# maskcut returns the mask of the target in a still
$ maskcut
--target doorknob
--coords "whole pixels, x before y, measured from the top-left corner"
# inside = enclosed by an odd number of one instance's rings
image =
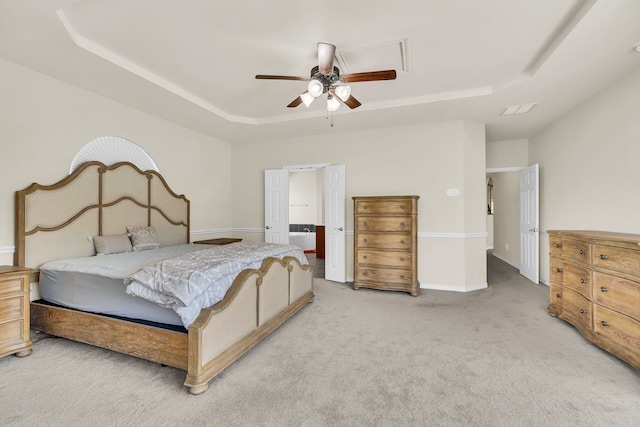
[[[265,228],[267,229],[271,229],[271,227],[267,225]]]
[[[533,228],[528,231],[532,232],[537,232],[540,230],[537,228]]]
[[[336,230],[341,231],[343,231],[343,227],[338,227],[340,228],[336,228]]]

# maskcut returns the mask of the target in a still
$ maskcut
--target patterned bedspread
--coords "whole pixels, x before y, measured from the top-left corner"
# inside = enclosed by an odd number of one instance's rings
[[[150,264],[141,268],[125,279],[126,293],[149,300],[161,306],[173,309],[180,317],[185,327],[189,326],[197,317],[201,309],[213,305],[222,299],[240,271],[250,268],[259,268],[265,258],[269,257],[282,258],[286,256],[296,257],[302,264],[309,264],[303,251],[298,246],[255,242],[239,242],[230,245],[214,246],[194,252],[188,253]]]

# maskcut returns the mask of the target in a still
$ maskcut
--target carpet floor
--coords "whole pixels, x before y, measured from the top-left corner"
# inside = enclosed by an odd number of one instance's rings
[[[354,291],[348,286],[314,278],[315,300],[211,382],[206,393],[193,397],[183,385],[185,372],[68,340],[37,334],[33,354],[23,359],[11,356],[0,359],[0,425],[7,426],[143,426],[577,426],[640,426],[640,376],[628,365],[589,343],[572,326],[547,314],[548,287],[527,282],[513,267],[489,255],[489,288],[469,293],[422,290],[416,299],[405,293],[365,290]]]

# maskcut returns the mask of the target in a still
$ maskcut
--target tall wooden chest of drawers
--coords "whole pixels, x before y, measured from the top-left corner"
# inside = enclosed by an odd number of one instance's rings
[[[590,341],[633,366],[636,370],[640,370],[640,235],[595,231],[549,231],[550,243],[550,303],[548,311],[573,325]]]
[[[389,196],[387,197],[353,197],[354,203],[354,276],[353,289],[357,290],[361,287],[384,290],[405,291],[416,297],[419,293],[419,285],[417,275],[417,240],[418,196]]]
[[[30,338],[30,326],[29,315],[30,277],[31,269],[7,266],[0,266],[0,357],[10,354],[15,354],[20,357],[29,355],[32,350],[32,342]]]

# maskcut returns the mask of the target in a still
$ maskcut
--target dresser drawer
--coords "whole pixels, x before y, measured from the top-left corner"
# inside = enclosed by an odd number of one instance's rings
[[[410,252],[400,251],[390,251],[356,250],[356,263],[359,265],[377,265],[391,267],[410,268],[412,265],[412,256]]]
[[[550,252],[551,256],[557,256],[557,257],[561,256],[562,252],[562,238],[557,236],[550,236],[549,240],[550,248]]]
[[[599,335],[606,338],[609,343],[610,349],[615,354],[637,354],[640,344],[640,323],[632,318],[600,306],[594,305],[594,332]]]
[[[363,248],[377,248],[396,249],[411,250],[412,246],[412,238],[410,234],[385,234],[363,233],[358,233],[357,238],[357,246]]]
[[[550,313],[554,315],[558,315],[561,311],[562,307],[562,303],[563,287],[556,283],[551,282],[550,287],[550,304],[549,309]]]
[[[568,258],[572,259],[577,260],[586,264],[591,264],[591,244],[580,241],[568,239],[563,239],[562,244],[562,256]]]
[[[356,226],[358,231],[387,232],[403,232],[410,233],[414,230],[412,226],[413,222],[412,218],[409,216],[383,217],[371,217],[361,216],[357,218]]]
[[[417,200],[409,199],[400,199],[396,200],[359,200],[355,202],[355,214],[383,214],[387,215],[406,214],[410,214],[416,211]]]
[[[592,293],[592,273],[589,269],[570,262],[564,262],[563,264],[562,271],[563,285],[576,291],[588,298],[591,299]]]
[[[594,266],[635,275],[640,275],[640,251],[623,248],[617,248],[608,246],[594,245],[593,248],[593,262]]]
[[[563,278],[564,264],[562,260],[557,258],[550,258],[550,277],[552,282],[563,283]]]
[[[640,283],[610,275],[598,272],[593,272],[593,299],[596,303],[616,311],[623,313],[635,319],[640,321]]]
[[[584,297],[570,289],[564,288],[561,293],[562,305],[562,313],[558,316],[572,324],[581,331],[590,331],[592,328],[592,303]]]
[[[409,269],[390,269],[374,267],[357,267],[356,281],[365,281],[387,283],[393,283],[411,285],[413,282],[413,272]]]
[[[23,317],[24,296],[20,297],[17,297],[5,299],[0,299],[0,322],[7,320],[19,319]]]

